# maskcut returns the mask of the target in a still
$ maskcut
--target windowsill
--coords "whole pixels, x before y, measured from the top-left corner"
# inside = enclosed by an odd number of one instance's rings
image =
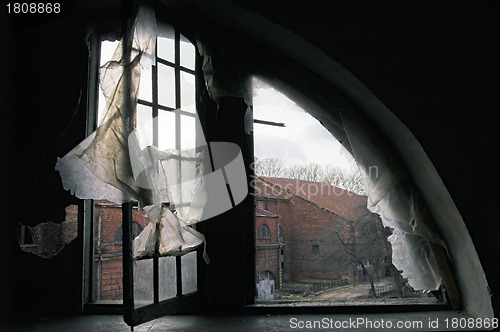
[[[183,331],[237,331],[241,332],[266,331],[281,332],[295,330],[356,331],[376,330],[381,331],[427,331],[462,330],[458,328],[454,328],[452,324],[467,321],[474,318],[466,313],[451,311],[423,311],[421,312],[389,313],[361,313],[339,314],[330,313],[318,314],[282,314],[278,315],[270,314],[246,315],[181,315],[165,316],[140,325],[136,329],[151,331],[164,331],[168,330]],[[107,331],[125,331],[130,328],[125,324],[121,315],[85,315],[73,317],[53,317],[47,319],[32,321],[25,319],[17,321],[13,320],[7,328],[42,331],[91,330],[98,326],[107,326]],[[472,328],[477,330],[482,328]]]
[[[313,308],[324,307],[332,308],[339,307],[367,307],[371,306],[378,307],[388,307],[388,308],[401,306],[404,307],[419,307],[426,306],[438,309],[445,309],[449,308],[445,304],[434,298],[409,298],[405,299],[397,298],[392,298],[370,299],[368,298],[363,300],[349,301],[350,300],[342,301],[295,301],[291,300],[261,301],[257,301],[252,307],[309,307]]]
[[[436,313],[445,312],[449,312],[450,308],[446,305],[441,303],[438,304],[434,303],[402,303],[398,304],[394,303],[390,304],[378,303],[370,303],[366,302],[353,302],[337,303],[330,305],[316,305],[313,303],[255,304],[247,306],[245,313],[252,314],[294,315],[303,315],[301,314],[318,315],[331,314],[338,315],[367,314],[389,314],[431,312]]]

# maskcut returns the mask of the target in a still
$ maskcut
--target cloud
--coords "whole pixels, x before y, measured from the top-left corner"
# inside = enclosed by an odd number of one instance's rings
[[[346,159],[341,150],[341,144],[318,121],[285,96],[273,89],[268,88],[263,91],[259,90],[254,99],[254,115],[256,119],[285,123],[285,128],[273,126],[257,124],[254,127],[255,155],[262,158],[271,157],[278,157],[282,159],[287,167],[297,164],[312,162],[343,167],[349,167]]]

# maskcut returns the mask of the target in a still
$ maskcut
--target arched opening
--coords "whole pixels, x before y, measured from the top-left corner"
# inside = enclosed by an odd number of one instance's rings
[[[271,236],[270,230],[268,225],[266,224],[262,224],[259,228],[258,237],[261,238],[270,238]]]
[[[257,291],[257,300],[262,301],[270,301],[276,299],[276,290],[275,277],[273,273],[267,270],[258,274]]]
[[[142,232],[143,228],[143,227],[136,222],[134,221],[132,224],[132,238],[135,238]],[[115,234],[114,241],[116,243],[122,243],[123,233],[123,229],[121,225],[117,230]]]

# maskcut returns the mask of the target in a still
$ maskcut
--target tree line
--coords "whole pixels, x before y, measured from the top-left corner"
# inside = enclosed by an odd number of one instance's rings
[[[296,165],[289,167],[285,167],[283,160],[277,157],[263,158],[255,157],[253,166],[256,176],[263,176],[303,180],[317,182],[327,183],[336,187],[350,191],[360,195],[365,195],[365,188],[362,180],[362,176],[359,170],[350,170],[338,167],[330,166],[325,166],[313,162]]]

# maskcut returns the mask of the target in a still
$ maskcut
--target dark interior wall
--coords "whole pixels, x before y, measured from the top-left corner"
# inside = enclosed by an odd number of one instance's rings
[[[3,202],[6,208],[2,247],[5,251],[6,266],[2,270],[2,284],[7,295],[2,297],[2,308],[8,314],[27,314],[38,315],[73,312],[81,309],[82,238],[81,234],[54,258],[46,259],[21,251],[17,242],[16,230],[19,223],[32,226],[48,221],[61,222],[66,218],[64,208],[70,204],[78,204],[78,200],[63,190],[59,176],[54,168],[57,157],[61,157],[85,137],[87,80],[87,60],[88,54],[85,36],[88,24],[77,17],[62,16],[54,19],[17,22],[9,26],[10,32],[8,40],[3,40],[2,48],[7,44],[8,53],[2,62],[2,75],[7,78],[6,95],[2,102],[2,111],[4,127],[2,141],[4,146],[2,160],[7,171],[2,179],[4,183]]]
[[[495,1],[453,2],[436,2],[426,5],[416,2],[390,2],[376,3],[352,1],[335,2],[325,9],[323,1],[296,2],[242,1],[241,4],[311,41],[357,77],[408,126],[422,145],[437,169],[464,219],[482,262],[493,294],[498,297],[500,276],[497,271],[494,256],[498,248],[495,227],[499,180],[494,173],[500,140],[496,128],[500,66],[499,59],[500,12]],[[21,313],[56,313],[60,310],[77,310],[80,299],[81,271],[81,236],[54,259],[46,260],[21,252],[15,238],[17,222],[33,225],[47,220],[60,221],[64,219],[64,207],[74,201],[61,187],[57,174],[53,169],[56,156],[61,156],[80,141],[84,133],[86,50],[85,40],[86,24],[75,16],[61,20],[40,22],[10,32],[10,41],[3,35],[1,61],[2,91],[2,111],[5,118],[2,124],[3,178],[5,217],[5,230],[2,234],[2,246],[7,254],[7,268],[1,278],[9,294],[1,300],[2,311],[17,309]]]

